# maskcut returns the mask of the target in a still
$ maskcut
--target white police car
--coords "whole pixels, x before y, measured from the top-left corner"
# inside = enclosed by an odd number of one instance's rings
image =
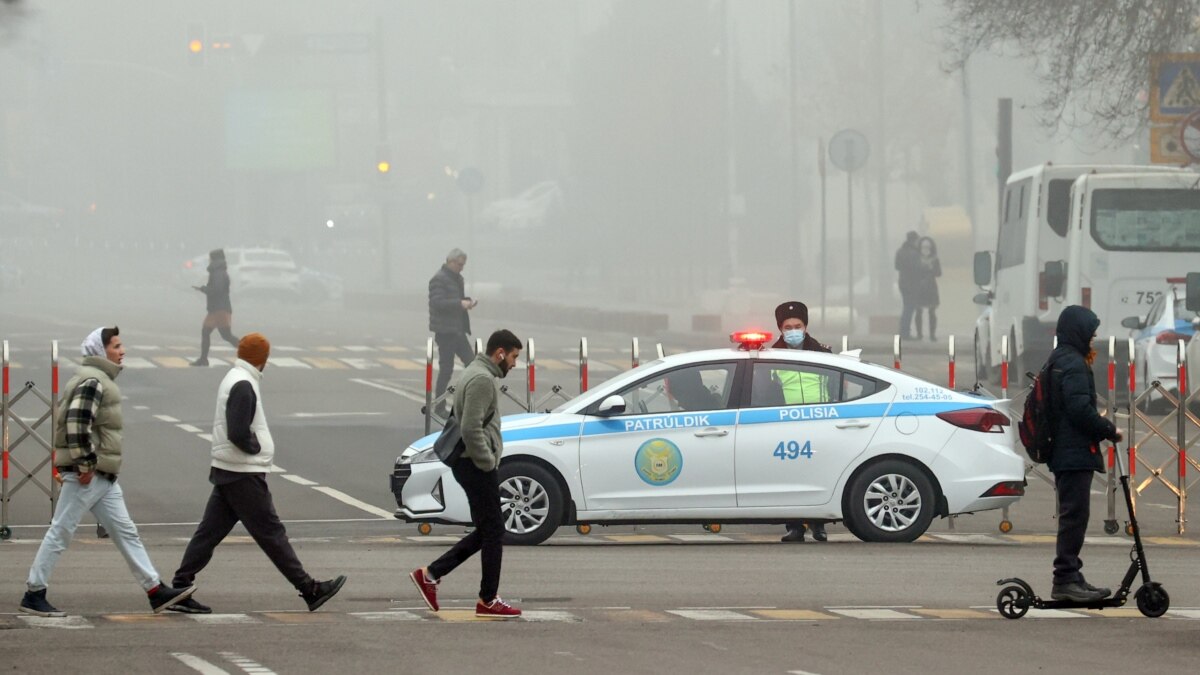
[[[771,334],[735,333],[735,349],[692,352],[666,357],[623,373],[547,413],[505,416],[501,421],[505,448],[500,470],[502,508],[510,543],[537,544],[549,538],[559,526],[576,524],[721,523],[778,523],[805,518],[843,520],[852,534],[865,541],[912,541],[925,532],[934,517],[1009,506],[1024,494],[1024,460],[1014,451],[1015,433],[999,402],[949,390],[918,378],[845,355],[762,348]],[[391,485],[399,506],[395,517],[410,522],[470,523],[467,500],[449,470],[431,451],[436,434],[415,441],[395,463]]]

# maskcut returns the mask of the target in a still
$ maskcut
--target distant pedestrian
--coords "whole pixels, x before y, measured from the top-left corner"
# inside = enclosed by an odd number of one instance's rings
[[[192,366],[209,366],[208,355],[210,347],[210,337],[214,329],[218,330],[222,338],[236,348],[239,340],[231,332],[232,310],[230,296],[230,278],[228,274],[224,249],[215,249],[209,253],[208,280],[204,286],[194,288],[206,295],[207,314],[202,325],[201,338],[201,353],[199,358],[191,363]]]
[[[147,594],[152,610],[157,613],[189,598],[196,587],[171,588],[162,583],[129,515],[117,477],[122,466],[122,395],[114,380],[121,371],[125,352],[117,327],[95,329],[82,343],[82,365],[63,390],[67,393],[59,400],[54,430],[55,465],[62,478],[62,485],[51,524],[42,541],[29,573],[26,592],[20,604],[20,612],[45,617],[66,616],[47,601],[47,586],[57,561],[68,545],[84,513],[90,511],[109,533],[112,541]],[[98,580],[93,572],[85,577],[88,584],[95,584]]]
[[[454,248],[447,254],[445,262],[428,283],[429,330],[433,332],[438,351],[438,374],[434,395],[439,398],[446,390],[451,379],[456,356],[466,367],[475,354],[468,337],[471,332],[468,312],[479,303],[465,295],[465,284],[462,273],[467,261],[467,254],[460,249]],[[438,414],[445,417],[446,411],[444,402],[438,406]]]
[[[780,304],[775,311],[775,317],[782,336],[771,346],[775,349],[806,350],[827,353],[833,352],[828,346],[819,342],[808,330],[809,313],[806,305],[798,300]],[[829,402],[828,389],[822,377],[813,373],[806,373],[793,370],[780,370],[775,373],[785,404],[790,405],[809,403]],[[811,529],[814,540],[824,543],[827,539],[826,521],[821,518],[787,522],[786,532],[781,541],[789,543],[805,541],[806,528]]]
[[[943,274],[935,242],[929,237],[922,237],[918,243],[919,256],[917,260],[916,277],[914,283],[912,303],[915,308],[914,313],[916,339],[920,340],[923,336],[923,312],[928,314],[929,337],[931,342],[936,342],[937,324],[936,310],[939,304],[938,278]]]
[[[326,581],[316,581],[305,571],[288,539],[285,527],[276,513],[266,478],[272,467],[275,448],[262,403],[260,384],[269,357],[270,343],[261,333],[250,333],[239,341],[236,362],[219,385],[212,434],[212,460],[209,475],[213,488],[201,521],[189,542],[173,581],[176,588],[189,586],[210,561],[214,550],[240,521],[257,544],[298,591],[311,612],[316,610],[339,591],[346,580],[345,575]],[[208,614],[211,609],[190,597],[170,609],[185,613]]]
[[[494,380],[505,376],[515,365],[523,344],[511,331],[501,329],[490,336],[484,353],[478,355],[463,372],[459,388],[454,395],[454,413],[458,418],[465,450],[450,466],[454,477],[466,494],[475,529],[429,566],[411,571],[410,576],[429,608],[438,612],[437,587],[440,580],[476,553],[481,552],[482,578],[475,612],[478,617],[501,618],[520,617],[521,611],[498,598],[505,528],[500,503],[498,470],[503,450],[497,392]]]
[[[1073,304],[1064,309],[1058,319],[1056,329],[1057,345],[1048,360],[1051,419],[1057,419],[1048,466],[1054,476],[1059,505],[1056,555],[1053,565],[1052,599],[1085,602],[1099,600],[1111,595],[1110,589],[1094,587],[1086,581],[1081,571],[1083,564],[1079,556],[1083,545],[1090,516],[1091,489],[1094,475],[1105,471],[1104,455],[1100,451],[1100,441],[1121,442],[1122,435],[1113,422],[1098,413],[1094,374],[1091,369],[1097,354],[1092,344],[1101,321],[1093,311]]]
[[[894,266],[898,274],[898,285],[902,302],[902,306],[898,330],[899,334],[907,340],[911,337],[912,320],[915,308],[914,301],[915,284],[919,262],[919,251],[917,245],[919,236],[915,231],[909,231],[904,242],[895,254]]]

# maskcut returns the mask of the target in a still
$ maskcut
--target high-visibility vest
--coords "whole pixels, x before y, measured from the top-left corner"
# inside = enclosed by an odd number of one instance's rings
[[[791,370],[779,370],[774,372],[781,385],[785,401],[789,405],[830,402],[826,384],[827,377],[816,373]]]

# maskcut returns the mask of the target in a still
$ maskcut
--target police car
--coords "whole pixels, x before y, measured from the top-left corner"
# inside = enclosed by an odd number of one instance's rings
[[[801,519],[839,520],[862,541],[910,542],[925,532],[934,517],[1002,508],[1024,495],[1024,460],[1014,451],[1015,433],[1001,402],[952,391],[921,379],[847,355],[766,348],[770,333],[734,333],[735,348],[675,354],[627,371],[546,413],[504,416],[501,423],[505,449],[499,471],[502,510],[510,543],[541,544],[562,525],[679,523],[714,524],[780,523]],[[432,452],[435,434],[417,440],[397,459],[391,479],[399,519],[412,523],[470,523],[467,499],[449,470]]]

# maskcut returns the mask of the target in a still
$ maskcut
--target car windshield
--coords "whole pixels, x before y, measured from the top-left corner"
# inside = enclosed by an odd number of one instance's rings
[[[663,359],[656,359],[656,360],[640,364],[638,368],[622,372],[615,375],[602,383],[591,388],[592,391],[603,389],[606,390],[619,388],[625,383],[636,379],[652,369],[662,365]],[[573,397],[551,410],[550,413],[558,413],[565,412],[568,407],[573,405],[576,397]]]
[[[1181,291],[1175,294],[1174,308],[1175,316],[1177,321],[1185,321],[1190,322],[1196,319],[1198,314],[1186,308],[1186,294]]]

